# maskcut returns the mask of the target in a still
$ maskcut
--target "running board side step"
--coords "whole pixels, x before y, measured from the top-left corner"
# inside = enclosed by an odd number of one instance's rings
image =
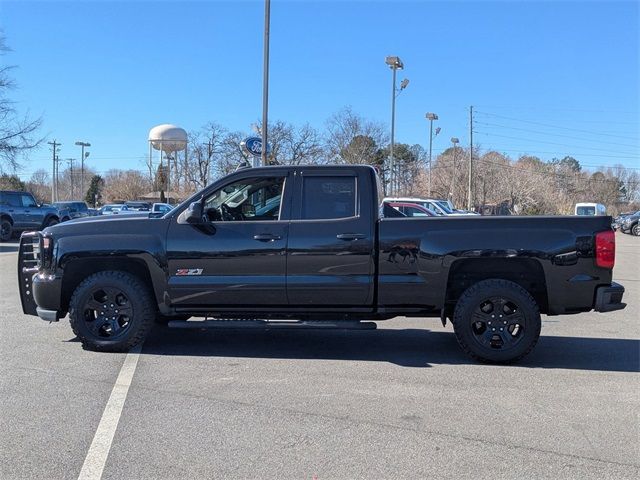
[[[258,329],[262,330],[283,329],[316,329],[329,330],[333,329],[344,330],[375,330],[378,325],[374,322],[348,321],[343,320],[331,321],[303,321],[281,320],[222,320],[173,320],[168,322],[169,328],[190,329]]]

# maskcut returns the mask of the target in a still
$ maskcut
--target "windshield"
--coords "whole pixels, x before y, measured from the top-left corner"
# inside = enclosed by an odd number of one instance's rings
[[[595,215],[595,207],[593,206],[581,206],[576,208],[576,214],[579,215],[587,216],[591,216]]]
[[[449,206],[448,202],[440,200],[441,201],[439,201],[434,202],[448,214],[453,213],[453,212]]]

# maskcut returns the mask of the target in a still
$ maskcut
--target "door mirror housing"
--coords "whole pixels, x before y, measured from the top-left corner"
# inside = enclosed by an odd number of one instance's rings
[[[187,224],[196,225],[204,223],[203,218],[203,211],[202,200],[196,202],[192,202],[187,209],[180,213],[177,220],[177,223],[182,224]]]

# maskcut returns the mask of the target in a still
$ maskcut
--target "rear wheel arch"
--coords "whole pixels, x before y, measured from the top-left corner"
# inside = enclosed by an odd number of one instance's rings
[[[541,264],[537,260],[529,258],[479,258],[475,259],[461,259],[454,262],[449,271],[445,300],[445,311],[450,319],[459,298],[466,289],[479,282],[490,279],[502,279],[518,284],[532,296],[538,305],[539,311],[545,314],[548,310],[548,302],[546,278]]]

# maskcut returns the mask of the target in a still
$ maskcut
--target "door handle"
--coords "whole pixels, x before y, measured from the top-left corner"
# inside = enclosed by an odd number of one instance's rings
[[[257,234],[253,236],[254,241],[255,240],[265,242],[279,240],[282,238],[281,236],[272,234]]]
[[[347,241],[351,241],[359,239],[363,239],[366,238],[366,234],[354,233],[344,233],[340,234],[337,234],[335,238]]]

